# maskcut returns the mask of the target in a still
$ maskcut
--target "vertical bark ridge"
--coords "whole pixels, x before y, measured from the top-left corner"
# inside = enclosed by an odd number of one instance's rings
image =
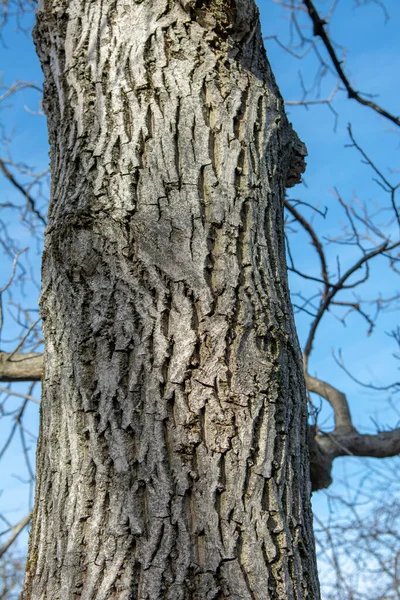
[[[284,251],[282,209],[286,171],[295,136],[284,114],[283,104],[264,53],[256,8],[250,0],[222,2],[147,0],[133,2],[44,0],[39,8],[35,37],[46,79],[44,103],[48,118],[52,169],[52,193],[43,266],[42,313],[46,342],[44,392],[38,462],[38,482],[24,599],[59,598],[161,600],[250,600],[318,598],[312,531],[306,435],[307,416],[302,367],[288,293]]]

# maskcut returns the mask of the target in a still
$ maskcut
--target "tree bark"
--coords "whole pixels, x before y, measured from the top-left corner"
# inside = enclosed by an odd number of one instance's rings
[[[44,254],[41,306],[46,346],[36,499],[23,599],[248,600],[319,598],[311,517],[306,398],[302,362],[288,293],[283,230],[284,185],[292,185],[304,169],[304,149],[285,117],[283,103],[265,55],[254,0],[209,1],[123,0],[43,0],[38,11],[35,40],[45,75],[45,104],[51,148],[52,190]]]

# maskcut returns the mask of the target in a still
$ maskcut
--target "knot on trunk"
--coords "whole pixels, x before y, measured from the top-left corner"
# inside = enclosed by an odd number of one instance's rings
[[[285,184],[285,187],[288,188],[292,187],[301,181],[301,177],[304,172],[306,168],[306,163],[305,158],[307,155],[307,149],[304,143],[294,133],[294,140],[293,140],[290,152],[289,161]]]
[[[242,0],[239,2],[236,0],[180,0],[180,4],[192,19],[206,29],[213,30],[217,33],[219,37],[226,40],[229,36],[233,36],[237,40],[241,40],[251,33],[258,23],[258,10],[252,0]]]

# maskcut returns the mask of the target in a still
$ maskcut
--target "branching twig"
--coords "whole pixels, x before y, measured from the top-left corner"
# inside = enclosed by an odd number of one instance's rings
[[[395,201],[395,196],[396,190],[400,187],[400,183],[395,186],[392,185],[360,146],[356,141],[353,134],[352,129],[350,123],[348,126],[348,132],[352,142],[352,146],[356,148],[363,157],[365,161],[377,174],[384,183],[387,189],[383,188],[390,193],[391,201],[392,208],[395,213],[398,224],[400,225],[400,214]],[[381,182],[377,181],[378,185]]]
[[[33,513],[29,513],[14,526],[12,528],[12,533],[6,541],[0,548],[0,558],[4,555],[16,539],[18,536],[29,523]]]
[[[302,0],[313,23],[313,31],[314,35],[320,37],[332,61],[334,67],[340,79],[347,90],[349,98],[354,99],[361,104],[369,107],[395,124],[400,127],[400,117],[397,117],[390,113],[374,102],[363,97],[359,92],[355,91],[343,69],[341,62],[338,58],[331,41],[325,29],[326,21],[321,18],[314,5],[312,0]]]
[[[40,212],[36,207],[36,203],[34,199],[24,187],[19,183],[11,172],[7,167],[4,160],[0,159],[0,169],[5,177],[14,185],[14,187],[20,191],[26,199],[29,204],[31,210],[45,226],[46,224],[46,219],[42,216]]]
[[[28,400],[29,400],[39,405],[40,405],[40,401],[36,398],[28,394],[26,394],[20,393],[10,389],[0,386],[0,392],[5,394],[14,396]]]

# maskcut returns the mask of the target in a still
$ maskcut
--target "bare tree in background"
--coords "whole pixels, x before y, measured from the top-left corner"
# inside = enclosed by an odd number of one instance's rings
[[[20,597],[20,592],[23,581],[25,569],[25,556],[22,552],[20,556],[11,551],[0,558],[0,600],[16,600]]]
[[[341,456],[371,456],[380,458],[397,455],[400,449],[400,429],[377,431],[374,435],[358,433],[351,417],[351,399],[347,398],[345,388],[346,376],[352,377],[352,366],[337,354],[336,359],[343,367],[343,379],[340,383],[320,380],[312,374],[312,350],[321,321],[334,316],[343,322],[355,313],[365,322],[368,333],[372,333],[381,311],[397,308],[399,296],[396,290],[389,290],[387,295],[365,296],[362,285],[370,278],[370,263],[375,260],[385,261],[388,269],[398,272],[398,233],[393,237],[393,224],[399,221],[396,178],[386,174],[358,143],[356,135],[349,126],[349,150],[366,162],[382,191],[380,206],[375,208],[356,197],[348,199],[335,189],[335,198],[342,208],[344,217],[342,230],[332,234],[328,240],[320,237],[318,227],[325,213],[289,197],[285,200],[288,261],[293,274],[315,284],[311,292],[291,290],[295,309],[310,314],[310,329],[303,351],[306,379],[312,416],[309,434],[312,482],[315,490],[330,486],[332,461]],[[346,64],[330,36],[329,22],[339,2],[332,2],[327,14],[318,13],[321,7],[326,9],[325,4],[308,2],[281,3],[288,15],[293,33],[293,43],[285,48],[298,57],[314,51],[320,62],[316,82],[329,73],[335,78],[330,95],[323,99],[317,97],[317,87],[312,90],[303,89],[303,97],[286,104],[311,107],[315,104],[326,104],[336,117],[335,98],[344,91],[351,100],[360,103],[360,110],[375,111],[395,127],[399,125],[398,118],[366,95],[354,89],[351,84],[351,65]],[[393,585],[378,593],[388,595],[363,596],[354,592],[357,582],[351,585],[349,575],[335,555],[338,540],[343,540],[346,532],[354,532],[351,545],[342,544],[344,554],[356,547],[362,551],[362,531],[356,525],[369,525],[370,533],[379,520],[380,534],[390,520],[385,517],[390,511],[374,512],[370,519],[360,516],[357,499],[350,501],[339,498],[334,502],[350,505],[353,517],[341,526],[318,526],[321,550],[329,556],[338,577],[329,597],[358,598],[395,597],[395,560],[388,571],[393,574]],[[7,307],[21,328],[20,341],[11,352],[2,352],[1,377],[5,387],[16,381],[39,381],[42,369],[40,324],[37,320],[36,308],[26,309],[19,301]],[[33,174],[28,165],[21,165],[5,152],[0,164],[3,174],[22,194],[23,201],[17,205],[1,207],[20,212],[26,225],[34,235],[41,235],[46,205],[40,186],[46,174]],[[14,425],[3,449],[5,453],[13,436],[20,435],[23,450],[29,462],[24,417],[26,408],[35,397],[34,387],[24,392],[12,386],[3,391],[3,415],[14,418]],[[28,275],[20,254],[21,250],[7,233],[7,223],[1,222],[2,246],[14,262],[2,293],[3,305],[11,284],[23,284]],[[296,254],[292,249],[300,230],[306,235],[315,249],[317,269],[303,273],[297,265]],[[326,430],[318,421],[318,397],[327,401],[333,409],[334,426]],[[347,247],[357,248],[359,254],[352,264],[342,269],[340,257]],[[18,93],[31,84],[20,82],[4,93],[4,100],[13,93]],[[337,248],[338,260],[334,270],[331,266],[331,248],[334,244]],[[382,544],[378,534],[371,538],[369,534],[364,539],[374,539],[377,555]],[[395,391],[399,385],[388,381],[388,389]],[[23,396],[21,405],[17,407],[18,393]],[[11,523],[7,534],[13,536]],[[382,566],[382,556],[376,564]],[[365,546],[370,554],[372,546]],[[376,2],[385,10],[384,3]],[[14,405],[10,411],[10,399]]]
[[[382,313],[396,311],[399,306],[399,295],[396,277],[399,271],[399,250],[398,171],[390,171],[380,163],[378,151],[367,152],[358,141],[356,131],[349,124],[347,146],[343,159],[347,161],[349,152],[364,164],[375,198],[365,200],[354,192],[349,197],[336,188],[330,193],[342,210],[341,232],[321,235],[319,230],[330,210],[288,198],[285,203],[287,214],[287,244],[290,269],[294,275],[292,282],[292,296],[296,311],[310,315],[310,327],[303,351],[312,418],[310,447],[312,459],[312,475],[314,488],[329,486],[331,479],[332,459],[344,455],[354,466],[357,456],[385,457],[399,455],[399,412],[393,399],[392,422],[382,425],[374,421],[375,435],[360,435],[351,416],[351,397],[346,396],[346,383],[357,383],[368,399],[369,391],[381,392],[383,402],[398,392],[400,386],[395,376],[384,384],[354,378],[351,358],[345,348],[333,354],[333,360],[342,368],[343,378],[325,382],[313,376],[312,350],[322,321],[329,318],[354,328],[355,316],[364,324],[366,336],[372,335]],[[398,598],[398,565],[399,545],[396,530],[396,507],[398,503],[398,457],[379,465],[365,460],[355,479],[345,479],[327,492],[329,518],[316,516],[316,532],[323,597],[341,600]],[[290,33],[288,45],[274,35],[270,42],[278,45],[296,61],[315,56],[315,74],[298,72],[302,96],[295,100],[287,99],[287,105],[306,110],[325,105],[332,115],[332,125],[335,129],[341,116],[336,107],[341,95],[358,104],[363,114],[376,114],[381,118],[382,128],[398,134],[399,119],[366,90],[358,90],[352,82],[351,61],[347,61],[346,48],[340,47],[331,36],[330,24],[341,2],[324,3],[308,2],[280,2],[289,23]],[[304,273],[298,265],[299,254],[295,245],[300,231],[308,238],[315,251],[315,268]],[[376,268],[386,268],[388,282],[395,282],[384,290],[370,285]],[[327,425],[321,422],[319,411],[321,398],[332,406],[334,420]],[[388,354],[395,353],[399,338],[395,320],[388,334]],[[389,17],[385,2],[373,2],[386,21]],[[347,250],[353,255],[357,252],[353,265],[346,261]],[[355,9],[368,2],[354,2]],[[309,89],[305,83],[307,79],[313,82]]]

